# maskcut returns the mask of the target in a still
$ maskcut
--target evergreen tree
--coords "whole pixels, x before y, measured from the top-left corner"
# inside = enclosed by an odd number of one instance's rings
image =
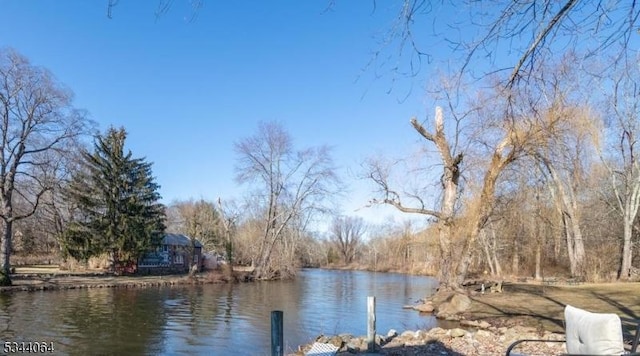
[[[85,262],[92,256],[108,253],[114,267],[134,261],[152,247],[158,245],[164,231],[164,206],[159,203],[159,185],[154,182],[150,163],[146,162],[144,158],[132,158],[132,151],[125,152],[126,131],[122,128],[118,129],[110,128],[104,136],[100,135],[95,140],[93,153],[83,152],[83,169],[74,174],[67,190],[68,199],[76,205],[77,214],[61,238],[63,253]]]

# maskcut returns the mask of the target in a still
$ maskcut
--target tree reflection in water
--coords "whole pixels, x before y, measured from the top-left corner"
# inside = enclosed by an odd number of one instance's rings
[[[138,288],[100,288],[36,292],[22,292],[0,295],[0,337],[4,340],[53,341],[58,351],[65,354],[144,354],[151,355],[198,354],[268,354],[270,339],[270,314],[272,310],[282,310],[284,314],[285,351],[295,351],[298,345],[307,343],[320,334],[351,333],[357,335],[366,335],[366,296],[376,295],[377,323],[379,333],[385,333],[391,328],[401,331],[418,327],[436,327],[435,319],[402,309],[403,305],[410,304],[432,292],[436,285],[432,278],[406,275],[348,271],[304,270],[295,280],[233,284]]]

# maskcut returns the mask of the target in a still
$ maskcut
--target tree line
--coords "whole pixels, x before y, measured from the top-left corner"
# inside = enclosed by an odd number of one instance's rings
[[[240,264],[254,265],[257,279],[285,278],[294,274],[299,265],[359,264],[377,269],[413,269],[438,275],[444,289],[458,289],[470,274],[481,272],[533,276],[561,273],[594,280],[635,278],[640,197],[640,175],[636,149],[639,126],[637,53],[633,50],[639,11],[634,3],[561,1],[526,2],[494,1],[486,9],[471,1],[466,8],[473,32],[436,31],[431,35],[418,35],[426,18],[436,28],[450,26],[430,1],[410,0],[401,2],[398,19],[384,45],[399,44],[397,56],[410,58],[391,69],[395,75],[419,76],[422,60],[429,57],[421,41],[434,37],[452,45],[460,61],[432,85],[433,118],[409,120],[409,126],[423,142],[416,155],[391,159],[372,158],[364,162],[361,175],[373,187],[370,205],[388,204],[405,213],[423,215],[427,226],[420,232],[406,226],[366,228],[358,218],[342,215],[330,199],[344,191],[327,147],[295,148],[286,129],[277,123],[262,123],[254,135],[236,142],[236,181],[251,190],[245,202],[182,201],[161,208],[148,163],[117,151],[117,135],[125,136],[124,131],[112,130],[96,136],[93,154],[83,148],[80,138],[91,133],[84,113],[72,106],[72,94],[47,71],[33,65],[14,51],[3,51],[0,62],[3,155],[0,159],[0,215],[4,230],[1,247],[3,279],[7,281],[16,225],[24,248],[60,249],[63,255],[81,259],[106,252],[114,262],[133,258],[164,229],[164,218],[168,215],[169,228],[186,232]],[[109,176],[105,167],[125,169],[112,178],[125,189],[97,194],[87,181],[104,188]],[[312,233],[311,228],[322,215],[335,217],[325,234]],[[494,66],[507,41],[514,59],[505,69]],[[125,231],[140,234],[142,240],[130,241],[118,236]],[[43,234],[43,244],[32,243]],[[139,181],[123,179],[129,173]],[[73,151],[85,153],[74,158]]]
[[[2,222],[0,285],[11,285],[11,258],[17,247],[13,236],[19,237],[23,249],[34,250],[41,246],[37,241],[44,242],[43,246],[47,253],[86,262],[91,256],[108,255],[112,269],[131,263],[157,243],[164,229],[164,208],[159,202],[158,186],[152,174],[151,165],[142,158],[133,158],[131,152],[125,150],[126,130],[111,128],[103,134],[96,133],[85,112],[73,107],[73,94],[46,69],[33,65],[23,56],[11,49],[1,49],[0,54],[0,191],[0,218]],[[88,149],[82,139],[94,136],[94,150]]]
[[[308,238],[305,233],[318,212],[329,212],[329,198],[337,191],[339,183],[328,147],[295,148],[289,133],[279,123],[262,123],[254,135],[238,141],[235,146],[237,156],[236,181],[251,189],[250,199],[242,204],[243,214],[234,202],[176,201],[168,208],[160,203],[159,187],[152,172],[152,164],[143,158],[136,158],[126,147],[127,132],[124,128],[110,128],[104,133],[98,133],[84,112],[73,107],[73,94],[46,69],[34,65],[13,49],[1,49],[0,54],[0,111],[2,115],[0,171],[0,216],[4,233],[1,242],[2,266],[0,283],[11,285],[11,255],[30,255],[38,252],[86,263],[93,257],[106,256],[111,270],[125,269],[134,264],[142,254],[158,246],[165,231],[184,233],[227,258],[229,262],[237,261],[255,266],[255,277],[261,279],[285,278],[295,275],[299,238]],[[251,239],[236,238],[238,231],[250,231]],[[92,149],[85,141],[92,138]]]
[[[72,107],[70,91],[57,82],[49,72],[33,65],[13,50],[2,51],[3,154],[2,168],[3,274],[8,279],[11,253],[42,253],[85,262],[93,256],[108,256],[112,268],[133,263],[140,255],[157,244],[164,231],[184,233],[233,263],[254,266],[257,279],[291,278],[299,267],[348,265],[376,270],[394,270],[438,275],[444,287],[458,288],[470,274],[486,271],[494,275],[528,275],[538,278],[558,272],[594,280],[631,279],[638,275],[633,263],[637,255],[638,218],[640,178],[635,150],[639,122],[635,84],[638,74],[636,66],[621,66],[606,77],[588,77],[570,66],[572,56],[540,68],[539,77],[529,81],[526,90],[504,92],[498,85],[443,107],[437,107],[431,120],[410,119],[408,125],[423,142],[421,160],[372,158],[363,163],[362,178],[371,183],[373,197],[369,204],[388,204],[408,214],[424,215],[428,223],[420,232],[410,226],[368,226],[361,218],[342,214],[334,199],[345,192],[328,147],[296,148],[288,131],[278,122],[261,123],[254,134],[236,142],[236,181],[249,189],[244,201],[183,200],[162,206],[150,163],[125,149],[127,130],[111,128],[98,134],[82,112]],[[320,219],[332,219],[325,231],[313,231]],[[81,140],[93,136],[92,149]]]

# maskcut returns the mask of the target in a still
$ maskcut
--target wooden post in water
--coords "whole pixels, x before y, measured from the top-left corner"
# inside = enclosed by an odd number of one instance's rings
[[[271,356],[283,356],[284,352],[283,341],[283,311],[271,311]]]
[[[367,322],[368,327],[367,328],[367,334],[368,352],[375,352],[375,346],[376,326],[375,321],[376,323],[375,308],[375,296],[368,296],[367,301],[367,309],[368,313],[367,314],[368,317]]]

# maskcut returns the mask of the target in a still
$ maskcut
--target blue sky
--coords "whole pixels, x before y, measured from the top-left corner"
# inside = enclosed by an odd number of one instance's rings
[[[370,185],[354,178],[364,157],[382,154],[392,156],[408,151],[420,141],[408,123],[412,116],[423,118],[434,111],[422,87],[428,71],[415,78],[397,78],[386,69],[378,73],[367,64],[380,46],[380,39],[390,27],[398,5],[380,4],[372,13],[372,2],[340,1],[328,12],[326,0],[298,1],[206,1],[193,22],[188,1],[175,0],[170,11],[157,19],[154,14],[160,1],[120,0],[113,10],[113,19],[107,17],[107,1],[0,1],[0,46],[14,48],[38,65],[48,68],[76,94],[76,107],[85,108],[103,131],[111,125],[125,127],[129,133],[128,144],[135,156],[145,156],[151,162],[165,203],[188,198],[222,199],[240,198],[247,192],[233,181],[234,142],[255,132],[259,120],[279,120],[289,130],[299,148],[325,144],[332,147],[340,172],[353,190],[345,199],[344,213],[349,214],[368,200]],[[356,212],[370,221],[382,221],[394,211],[390,208],[378,208]]]

